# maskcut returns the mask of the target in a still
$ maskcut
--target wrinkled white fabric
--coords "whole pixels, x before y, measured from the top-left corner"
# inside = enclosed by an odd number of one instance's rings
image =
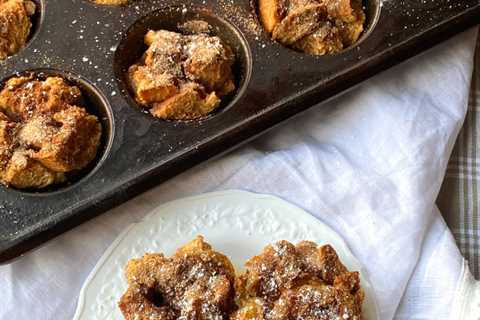
[[[72,317],[81,285],[103,252],[127,225],[142,218],[153,208],[169,200],[213,190],[240,189],[277,195],[305,209],[326,223],[343,236],[354,253],[364,266],[374,287],[382,319],[448,319],[463,276],[463,260],[435,205],[435,200],[442,181],[449,156],[465,115],[472,71],[476,31],[472,30],[457,37],[412,60],[373,78],[347,94],[291,120],[284,125],[233,153],[195,168],[143,195],[59,237],[40,249],[7,266],[0,266],[0,319],[68,319]]]

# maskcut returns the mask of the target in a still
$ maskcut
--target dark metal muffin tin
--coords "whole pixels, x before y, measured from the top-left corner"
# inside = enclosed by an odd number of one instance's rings
[[[480,4],[478,0],[379,0],[365,1],[368,16],[366,32],[355,46],[333,56],[316,57],[293,51],[269,40],[254,17],[254,10],[249,0],[195,0],[189,1],[163,0],[138,0],[125,7],[97,6],[86,0],[38,0],[41,13],[34,18],[34,32],[26,48],[0,65],[0,79],[6,79],[19,72],[40,71],[49,74],[60,74],[81,87],[89,102],[89,110],[102,118],[104,137],[99,156],[82,178],[68,185],[40,192],[24,191],[0,186],[0,262],[6,262],[71,228],[115,206],[197,164],[247,141],[282,121],[357,84],[363,80],[420,52],[447,38],[480,22]],[[187,122],[169,122],[153,118],[138,107],[128,91],[125,82],[125,71],[145,50],[142,40],[145,30],[160,28],[174,29],[179,22],[198,17],[209,21],[221,37],[234,48],[238,61],[235,67],[238,92],[214,114],[202,120]]]

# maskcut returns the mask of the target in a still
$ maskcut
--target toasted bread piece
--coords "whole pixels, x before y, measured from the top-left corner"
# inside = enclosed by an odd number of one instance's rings
[[[150,110],[153,115],[160,118],[170,120],[188,120],[201,118],[207,115],[219,106],[221,101],[218,97],[215,92],[212,92],[203,97],[204,93],[199,90],[195,85],[188,85],[181,89],[179,93],[162,102],[154,104],[153,108]]]
[[[211,27],[206,21],[192,20],[179,27],[187,34],[178,33],[166,30],[148,31],[144,38],[144,42],[149,47],[140,60],[129,68],[128,76],[131,88],[138,103],[149,109],[152,115],[169,120],[191,120],[200,118],[211,112],[220,105],[220,98],[230,94],[235,90],[233,67],[235,56],[231,48],[218,37],[209,34]]]
[[[43,188],[52,184],[60,183],[64,181],[65,177],[63,173],[59,173],[48,169],[38,162],[32,159],[27,152],[21,151],[15,151],[2,175],[2,182],[6,184],[20,189],[31,188]]]
[[[125,5],[131,0],[93,0],[94,3],[106,5]]]
[[[280,23],[281,19],[281,13],[280,15],[281,7],[280,0],[259,0],[258,5],[259,13],[261,21],[266,31],[271,34],[276,26]]]
[[[308,35],[314,32],[323,21],[326,21],[327,17],[327,11],[324,5],[311,4],[294,10],[287,15],[274,29],[272,34],[272,38],[286,45],[291,45]]]
[[[297,319],[314,320],[325,319],[343,319],[360,320],[364,293],[360,286],[359,272],[351,272],[344,266],[333,248],[329,245],[321,246],[309,241],[303,241],[295,246],[287,241],[280,241],[272,245],[266,246],[260,255],[253,257],[245,263],[246,272],[238,277],[236,285],[237,293],[236,299],[239,309],[231,316],[231,320],[260,320],[265,319],[274,320]]]
[[[157,74],[159,75],[152,74],[147,66],[133,65],[129,70],[129,74],[130,84],[133,90],[136,94],[136,99],[140,104],[145,105],[163,101],[168,98],[176,94],[178,91],[173,79],[169,74]]]
[[[276,301],[271,314],[273,315],[272,320],[295,319],[315,320],[324,319],[333,319],[360,320],[362,307],[358,302],[357,298],[349,292],[340,287],[326,285],[320,281],[310,281],[312,282],[284,291],[278,301]]]
[[[251,298],[240,301],[239,309],[231,315],[230,320],[263,320],[265,319],[264,315],[264,311],[266,307],[264,300],[259,298]]]
[[[233,81],[232,67],[234,60],[234,55],[229,46],[223,46],[221,38],[201,35],[196,37],[188,44],[187,49],[191,56],[185,61],[184,68],[187,79],[191,80],[202,85],[210,92],[215,91],[219,97],[230,94],[235,88]]]
[[[27,120],[35,114],[52,114],[65,109],[70,105],[75,105],[79,103],[81,99],[81,92],[78,87],[69,85],[62,77],[49,77],[42,81],[37,80],[32,76],[23,76],[9,79],[0,93],[0,109],[7,114],[14,114],[16,118],[20,118],[23,120]]]
[[[18,132],[17,139],[23,144],[35,149],[41,149],[45,145],[51,142],[54,135],[58,132],[59,128],[57,123],[52,123],[51,118],[43,115],[35,115],[29,121],[24,124]]]
[[[323,2],[326,6],[328,11],[329,16],[333,19],[339,19],[345,22],[354,22],[357,20],[357,16],[359,12],[363,13],[361,0],[323,0]]]
[[[314,55],[320,55],[331,54],[336,53],[341,51],[344,47],[339,29],[330,22],[328,21],[313,33],[301,39],[294,44],[293,45],[294,48],[306,53]]]
[[[51,140],[44,143],[39,151],[32,154],[32,158],[38,161],[44,166],[54,171],[66,173],[75,170],[79,170],[85,167],[95,158],[102,134],[102,128],[96,116],[88,114],[85,109],[77,107],[71,107],[55,114],[53,118],[61,127],[51,136]]]
[[[265,0],[259,2],[260,16],[267,32],[271,33],[273,39],[285,45],[310,54],[317,55],[334,54],[350,46],[356,42],[364,30],[365,15],[361,0]]]
[[[18,52],[26,43],[30,34],[32,24],[29,17],[34,14],[36,9],[36,6],[34,2],[21,0],[1,0],[0,5],[0,61]]]
[[[65,80],[59,77],[48,77],[44,80],[40,80],[32,76],[10,78],[0,93],[0,181],[5,184],[19,188],[42,188],[65,181],[65,173],[84,169],[95,157],[99,148],[102,132],[102,127],[97,117],[88,113],[86,109],[74,105],[82,101],[81,92],[78,87],[69,85]]]
[[[14,151],[14,143],[15,137],[19,129],[19,125],[17,123],[13,122],[4,114],[0,111],[0,180],[3,180],[3,176],[6,168],[11,158]]]

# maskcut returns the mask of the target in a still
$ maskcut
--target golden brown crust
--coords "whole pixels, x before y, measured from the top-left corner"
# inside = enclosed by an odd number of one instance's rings
[[[348,272],[347,268],[341,263],[334,249],[329,245],[318,247],[315,243],[304,241],[295,246],[286,241],[281,241],[275,244],[267,246],[261,254],[250,259],[246,264],[246,272],[238,278],[236,286],[237,292],[237,302],[240,306],[239,310],[232,315],[231,319],[236,320],[259,319],[273,320],[280,319],[310,319],[331,320],[339,318],[361,320],[361,306],[363,302],[363,292],[360,287],[359,273],[353,272]]]
[[[59,77],[49,77],[43,81],[36,81],[33,76],[23,76],[21,77],[13,77],[6,82],[2,91],[0,91],[0,109],[6,113],[14,115],[25,121],[34,115],[44,114],[46,115],[55,113],[65,109],[79,102],[81,93],[78,87],[68,85],[65,80]]]
[[[330,22],[327,21],[323,26],[318,29],[313,33],[307,36],[293,44],[294,48],[307,53],[315,55],[320,55],[333,54],[338,52],[339,48],[343,48],[344,45],[340,36],[339,29]]]
[[[160,254],[147,254],[141,259],[130,260],[126,269],[126,277],[130,286],[119,302],[119,306],[126,320],[149,319],[197,319],[201,320],[216,319],[228,319],[228,315],[234,309],[234,269],[227,257],[215,251],[201,237],[197,238],[178,250],[173,257],[168,258]]]
[[[204,21],[191,21],[180,28],[188,34],[184,35],[164,30],[150,31],[145,35],[144,41],[149,47],[140,61],[129,68],[128,74],[130,85],[135,95],[137,102],[150,109],[151,113],[157,117],[170,120],[189,120],[196,119],[206,116],[219,106],[221,98],[228,95],[234,91],[235,87],[232,70],[234,55],[230,47],[222,42],[219,37],[207,35],[211,27]]]
[[[24,0],[0,0],[0,61],[18,52],[25,44],[30,34],[32,23],[31,25],[30,17],[35,13],[36,7],[32,1]]]
[[[93,2],[97,4],[110,5],[126,5],[131,0],[93,0]]]
[[[76,106],[81,101],[81,92],[77,87],[68,85],[61,77],[48,77],[43,81],[34,79],[32,76],[10,78],[6,83],[4,88],[0,93],[0,182],[19,188],[42,188],[65,181],[66,173],[83,169],[95,158],[100,143],[102,128],[96,116],[91,115],[83,108]]]
[[[217,97],[215,91],[207,95],[200,89],[196,86],[192,85],[186,85],[175,95],[174,95],[160,103],[155,103],[153,108],[150,111],[154,116],[165,119],[186,120],[199,118],[210,113],[219,106],[221,100]]]
[[[327,13],[326,9],[323,5],[311,4],[292,10],[274,29],[272,33],[272,38],[286,45],[291,45],[308,35],[312,33],[321,25],[326,21]]]
[[[65,180],[65,176],[61,173],[55,172],[43,166],[38,162],[33,160],[29,153],[25,151],[15,151],[9,159],[8,163],[2,173],[2,178],[3,182],[20,189],[27,188],[43,188],[53,184],[60,183]]]
[[[358,304],[356,298],[347,291],[337,287],[326,285],[320,281],[311,281],[313,282],[284,291],[274,306],[269,315],[269,319],[276,320],[304,319],[307,320],[331,320],[342,319],[361,320],[361,304]]]
[[[362,6],[361,0],[259,0],[259,11],[261,20],[267,32],[271,34],[273,39],[285,45],[307,53],[317,55],[334,54],[353,44],[358,40],[364,29],[365,15]]]
[[[95,158],[101,135],[101,126],[96,116],[89,115],[84,108],[75,107],[71,107],[53,115],[53,119],[60,127],[55,133],[51,135],[49,141],[45,141],[38,152],[33,153],[32,158],[36,160],[51,170],[58,172],[67,172],[75,170],[80,170],[85,167]]]
[[[272,33],[277,24],[281,23],[281,17],[280,13],[281,7],[280,0],[259,0],[258,5],[260,15],[260,19],[265,29],[268,33]]]

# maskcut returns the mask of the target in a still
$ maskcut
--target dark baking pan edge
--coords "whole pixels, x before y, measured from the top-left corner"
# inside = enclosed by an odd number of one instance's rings
[[[103,198],[92,207],[91,203],[85,203],[79,206],[69,218],[46,226],[42,231],[0,248],[0,264],[5,264],[33,249],[37,248],[49,240],[81,224],[118,205],[127,201],[161,183],[203,162],[220,156],[248,142],[292,117],[320,103],[324,103],[350,88],[350,89],[376,74],[402,62],[465,30],[480,23],[480,7],[478,6],[459,16],[455,17],[436,26],[403,43],[402,47],[394,49],[381,56],[372,57],[367,65],[361,70],[356,70],[354,74],[345,74],[339,76],[329,93],[325,94],[320,94],[313,89],[282,103],[286,108],[277,109],[271,108],[254,119],[222,134],[212,138],[212,140],[195,150],[184,154],[174,160],[168,162],[160,168],[152,170],[122,186],[114,192],[107,193]],[[297,108],[288,108],[286,107],[294,104]]]

